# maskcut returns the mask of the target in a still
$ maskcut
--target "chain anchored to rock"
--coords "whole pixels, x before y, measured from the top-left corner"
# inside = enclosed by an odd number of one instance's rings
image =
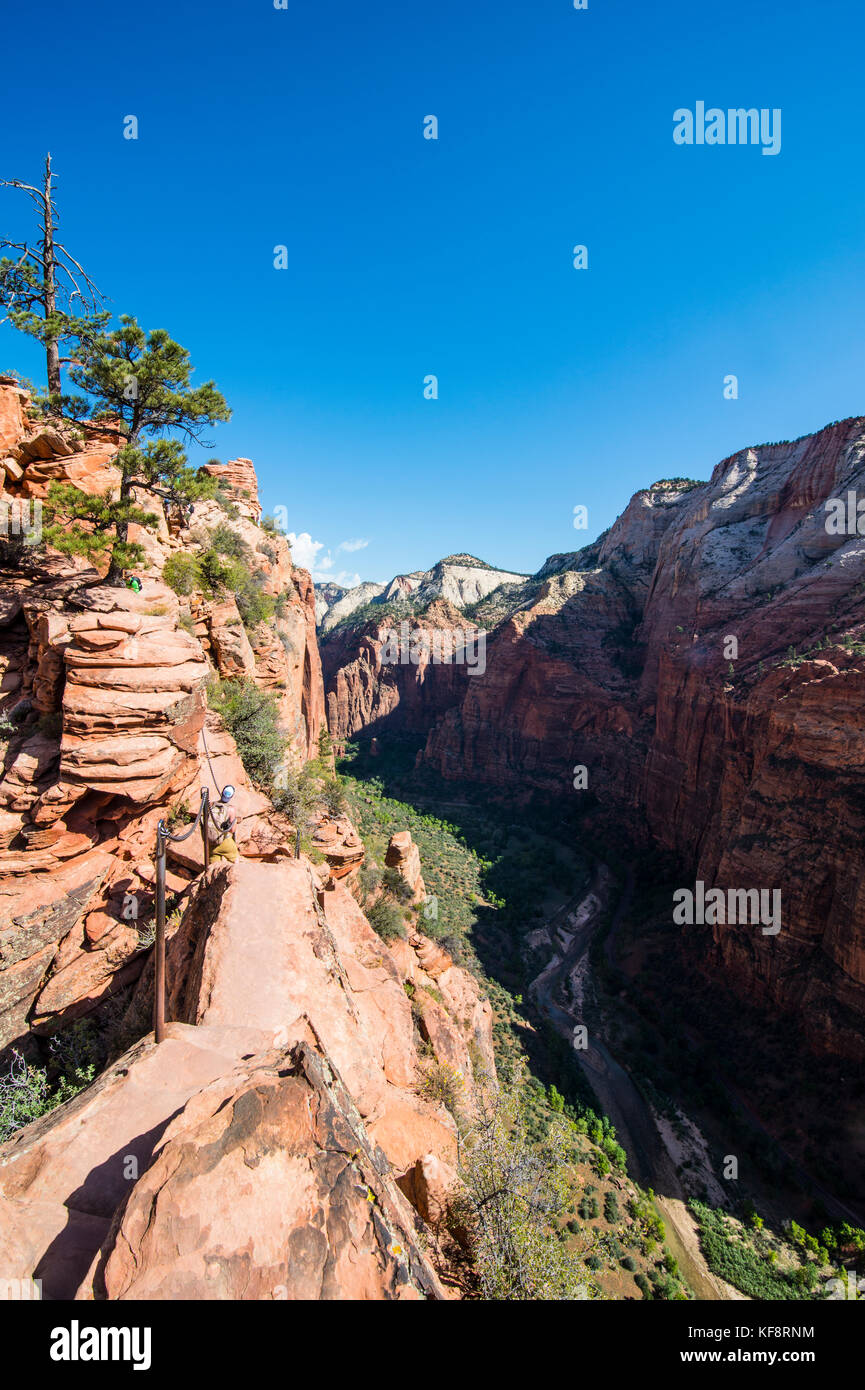
[[[172,834],[162,819],[157,824],[156,863],[156,927],[155,940],[154,1031],[156,1044],[162,1042],[165,1036],[166,974],[165,910],[166,902],[166,871],[167,849],[169,843],[180,843],[186,840],[200,827],[202,836],[204,872],[210,868],[211,846],[207,827],[212,826],[218,841],[226,836],[226,827],[214,817],[208,789],[203,787],[199,809],[193,822],[183,833]],[[227,803],[234,794],[234,787],[226,786],[220,794],[220,803]]]

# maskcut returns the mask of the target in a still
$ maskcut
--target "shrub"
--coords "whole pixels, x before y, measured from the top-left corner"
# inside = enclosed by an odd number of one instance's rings
[[[0,1143],[4,1142],[20,1129],[52,1108],[46,1070],[30,1065],[19,1052],[13,1051],[9,1070],[0,1077]]]
[[[290,764],[280,768],[276,781],[276,786],[271,795],[275,809],[288,817],[294,826],[301,829],[311,820],[317,797],[317,786],[308,765],[298,766]]]
[[[212,681],[208,687],[209,704],[221,717],[234,738],[245,769],[252,780],[264,787],[271,787],[275,773],[282,763],[287,745],[287,739],[280,729],[277,700],[271,693],[262,690],[249,678],[238,681]]]
[[[620,1218],[620,1214],[617,1197],[614,1192],[610,1191],[606,1193],[604,1200],[604,1215],[607,1222],[614,1225]]]
[[[372,895],[378,887],[381,881],[381,872],[378,865],[373,860],[365,860],[359,871],[358,880],[363,900]]]
[[[202,581],[197,557],[189,552],[180,551],[172,554],[166,559],[163,569],[163,581],[180,596],[188,596],[201,586]]]
[[[621,1266],[627,1271],[633,1273],[637,1270],[637,1263],[633,1256],[627,1255],[621,1261]]]
[[[554,1115],[548,1131],[540,1143],[534,1136],[534,1122],[522,1072],[516,1068],[511,1087],[476,1093],[473,1114],[458,1117],[460,1168],[475,1263],[480,1278],[482,1297],[494,1300],[568,1300],[586,1296],[583,1266],[559,1239],[555,1220],[570,1203],[572,1176],[567,1159],[571,1131],[568,1120]]]
[[[104,1059],[100,1054],[96,1036],[87,1021],[80,1021],[64,1032],[53,1036],[49,1045],[51,1057],[48,1069],[28,1063],[20,1052],[13,1050],[8,1068],[0,1077],[0,1143],[4,1142],[20,1129],[75,1096],[93,1080],[97,1067]]]
[[[410,902],[414,895],[411,887],[396,867],[386,867],[382,875],[382,884],[386,892],[400,904],[406,904]]]
[[[422,1094],[434,1103],[441,1104],[456,1117],[460,1105],[464,1098],[464,1080],[461,1073],[446,1062],[436,1060],[426,1073],[421,1086]]]
[[[220,523],[212,533],[210,539],[210,548],[220,555],[248,562],[251,554],[250,547],[240,534],[231,527],[224,523]]]
[[[346,812],[347,802],[346,795],[341,781],[337,778],[333,778],[326,781],[322,793],[322,800],[327,811],[332,816],[338,816]]]
[[[395,906],[383,898],[379,898],[366,913],[369,923],[385,943],[405,936],[405,929],[400,912]]]

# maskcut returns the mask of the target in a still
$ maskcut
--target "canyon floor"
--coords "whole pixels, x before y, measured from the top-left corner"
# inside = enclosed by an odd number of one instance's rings
[[[665,1242],[695,1298],[708,1300],[749,1298],[707,1264],[692,1198],[741,1213],[753,1206],[777,1241],[776,1258],[785,1259],[785,1235],[792,1219],[812,1229],[818,1220],[863,1224],[856,1179],[862,1157],[855,1096],[838,1109],[832,1150],[811,1143],[824,1088],[851,1066],[798,1048],[790,1060],[790,1034],[781,1023],[776,1038],[758,1011],[753,1016],[702,977],[664,936],[658,922],[665,863],[623,846],[579,837],[566,810],[542,809],[516,812],[466,786],[413,770],[408,748],[397,739],[374,759],[362,751],[355,791],[361,802],[385,795],[425,816],[439,816],[459,830],[483,858],[502,825],[509,826],[506,854],[488,867],[482,882],[507,888],[521,872],[535,903],[505,925],[496,922],[496,895],[468,895],[472,909],[461,925],[474,944],[483,974],[501,983],[522,1008],[521,1039],[541,1075],[567,1091],[569,1079],[611,1121],[628,1157],[628,1175],[650,1194],[666,1228]],[[553,867],[551,873],[520,871],[526,854]],[[729,1154],[738,1157],[738,1178],[728,1182],[722,1177]],[[801,1098],[794,1133],[786,1087]],[[699,1009],[682,1012],[686,993],[699,998]],[[549,1029],[561,1040],[561,1048],[549,1047]],[[576,1031],[582,1024],[588,1035],[578,1044]],[[719,1029],[728,1041],[718,1047]],[[786,1075],[777,1075],[786,1056]]]

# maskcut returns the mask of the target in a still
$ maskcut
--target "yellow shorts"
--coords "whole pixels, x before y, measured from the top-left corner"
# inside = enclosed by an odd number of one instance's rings
[[[239,853],[234,837],[228,836],[215,847],[211,849],[210,856],[212,862],[215,859],[224,859],[232,863],[237,861]]]

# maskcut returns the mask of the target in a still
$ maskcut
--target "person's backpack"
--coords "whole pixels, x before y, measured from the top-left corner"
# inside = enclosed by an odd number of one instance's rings
[[[210,812],[207,823],[207,837],[210,844],[217,847],[228,835],[231,815],[230,809],[220,801],[210,805]]]

